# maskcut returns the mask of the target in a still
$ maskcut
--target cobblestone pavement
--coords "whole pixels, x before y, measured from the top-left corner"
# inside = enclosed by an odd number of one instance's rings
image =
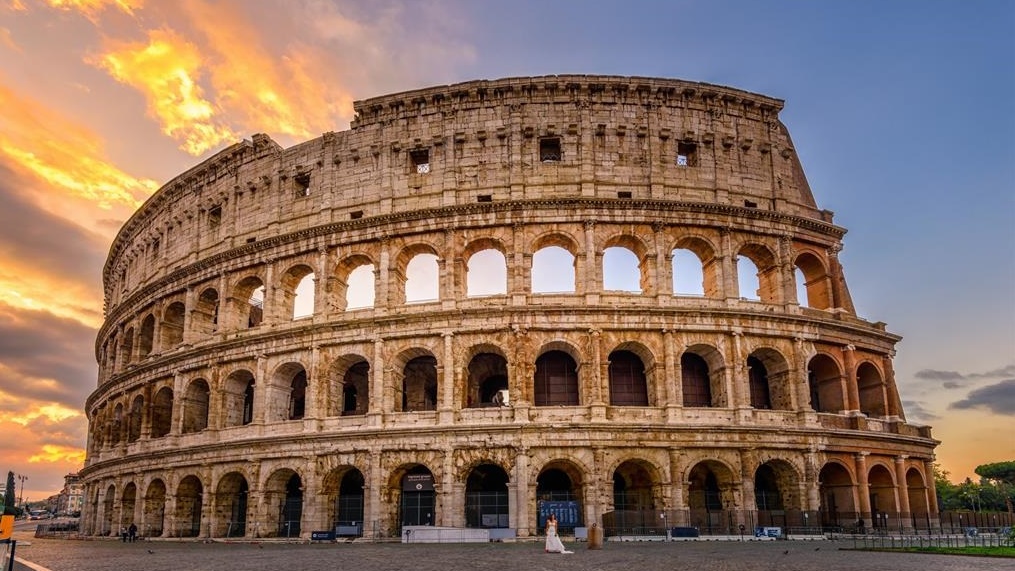
[[[847,541],[691,542],[654,542],[606,543],[602,550],[588,550],[586,543],[567,544],[574,554],[544,554],[540,542],[472,544],[400,544],[346,543],[342,544],[214,543],[155,541],[126,544],[112,540],[75,540],[37,539],[27,535],[19,539],[17,557],[53,571],[286,571],[348,570],[365,571],[409,570],[414,571],[459,571],[472,568],[488,571],[543,571],[590,570],[595,571],[691,569],[713,571],[794,570],[805,571],[862,571],[881,570],[904,571],[1015,571],[1015,559],[848,551],[853,543]],[[16,571],[33,571],[27,566],[19,564]]]

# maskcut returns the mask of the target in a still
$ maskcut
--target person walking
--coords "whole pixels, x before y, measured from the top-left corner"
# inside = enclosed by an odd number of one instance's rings
[[[565,549],[558,535],[558,523],[554,514],[550,514],[547,518],[545,532],[546,530],[545,553],[553,553],[569,554],[574,553]]]

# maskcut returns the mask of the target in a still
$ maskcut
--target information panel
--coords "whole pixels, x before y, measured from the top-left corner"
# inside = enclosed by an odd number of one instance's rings
[[[542,500],[538,502],[538,524],[541,529],[545,528],[545,523],[547,518],[551,513],[555,515],[558,522],[558,528],[572,528],[582,526],[580,515],[579,505],[577,501],[548,501]]]

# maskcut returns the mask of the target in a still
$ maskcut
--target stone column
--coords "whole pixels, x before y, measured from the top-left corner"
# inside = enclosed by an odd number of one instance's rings
[[[384,519],[381,497],[383,485],[383,478],[381,464],[381,451],[371,451],[369,458],[370,465],[368,473],[365,478],[364,491],[364,523],[363,530],[365,538],[377,538],[382,532],[382,526],[387,523]]]
[[[803,305],[797,297],[794,260],[793,259],[793,240],[790,235],[780,236],[778,253],[780,260],[776,261],[780,268],[780,289],[782,301],[787,305]]]
[[[806,364],[806,357],[803,345],[804,339],[800,337],[794,337],[794,351],[792,357],[793,365],[793,369],[790,374],[791,383],[796,386],[797,390],[794,396],[797,402],[793,404],[795,410],[803,412],[813,412],[814,410],[810,401],[810,391],[809,376]]]
[[[511,513],[510,520],[510,525],[516,529],[518,537],[529,537],[533,531],[530,519],[530,507],[529,503],[530,491],[528,460],[529,449],[525,447],[519,447],[516,452],[514,477],[510,479],[513,481],[509,486],[510,494],[509,500]]]
[[[327,319],[331,313],[332,304],[329,302],[329,298],[332,293],[329,287],[331,274],[327,248],[323,246],[318,247],[317,265],[317,269],[314,275],[314,305],[313,312],[315,319]]]
[[[674,294],[673,288],[672,251],[667,251],[668,245],[667,236],[665,233],[665,225],[660,222],[654,222],[652,226],[653,230],[656,266],[655,268],[656,278],[655,287],[657,298],[661,304],[667,303]]]
[[[861,516],[864,520],[865,525],[869,526],[873,524],[872,519],[870,500],[870,496],[866,458],[868,452],[860,452],[855,455],[855,468],[857,476],[857,497],[859,509]]]
[[[440,491],[436,499],[438,503],[435,507],[434,520],[436,526],[464,527],[464,499],[459,503],[457,499],[454,469],[454,449],[449,447],[442,450]]]
[[[596,250],[595,237],[595,221],[588,220],[584,222],[585,261],[584,284],[585,288],[586,302],[590,304],[596,304],[599,300],[599,296],[603,290],[603,277],[601,269],[601,254]]]
[[[851,345],[846,345],[843,350],[843,356],[845,369],[844,376],[844,381],[846,385],[846,393],[847,397],[846,410],[852,412],[856,413],[861,410],[856,373],[856,365],[855,346]]]
[[[896,483],[895,489],[898,497],[899,517],[903,527],[909,530],[912,526],[911,509],[908,494],[908,483],[906,477],[906,459],[909,457],[905,455],[899,455],[894,458],[895,475]]]
[[[320,419],[328,416],[327,405],[327,392],[328,380],[321,370],[321,363],[320,346],[315,344],[311,348],[311,358],[308,372],[305,410],[304,419]]]
[[[375,269],[375,301],[374,306],[375,310],[386,310],[391,308],[395,302],[391,299],[392,293],[391,281],[392,275],[390,271],[390,254],[388,248],[389,244],[387,239],[380,239],[380,250],[378,263]]]
[[[254,406],[252,423],[257,424],[264,424],[270,409],[268,398],[269,394],[268,389],[269,382],[267,368],[267,357],[263,354],[256,357],[254,393]]]
[[[368,402],[368,423],[372,426],[380,426],[383,420],[383,416],[386,412],[390,412],[387,408],[387,401],[385,397],[384,376],[385,366],[383,350],[384,340],[376,337],[373,341],[373,357],[370,369],[370,376]]]
[[[440,370],[442,374],[439,378],[439,400],[437,404],[438,416],[438,422],[442,424],[450,424],[454,422],[454,410],[461,408],[454,403],[456,368],[454,360],[454,332],[446,331],[441,334],[443,341],[443,355]]]
[[[736,254],[733,250],[731,236],[730,232],[728,228],[720,228],[720,234],[721,244],[719,257],[721,261],[721,268],[722,296],[729,300],[735,300],[739,299],[739,288],[736,270]]]

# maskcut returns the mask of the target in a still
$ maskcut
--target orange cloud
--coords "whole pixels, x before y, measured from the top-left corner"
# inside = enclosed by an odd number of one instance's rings
[[[149,30],[147,43],[108,41],[104,54],[94,59],[92,63],[105,70],[115,79],[142,92],[147,100],[149,114],[160,121],[163,133],[181,142],[180,148],[193,155],[197,155],[226,141],[239,139],[217,116],[219,110],[203,97],[203,91],[197,80],[204,64],[198,48],[171,30]]]
[[[205,37],[208,49],[211,80],[221,106],[237,119],[247,130],[260,130],[303,138],[309,138],[334,128],[337,116],[351,116],[352,96],[345,90],[322,79],[322,73],[331,67],[307,45],[296,42],[288,45],[283,54],[269,53],[259,40],[265,33],[247,19],[243,10],[229,2],[210,4],[190,0],[183,5],[192,26]]]
[[[79,11],[92,19],[100,12],[109,7],[115,7],[128,14],[132,14],[144,4],[143,0],[46,0],[51,7],[70,11]]]
[[[8,305],[17,308],[50,312],[57,316],[72,319],[90,327],[98,328],[102,322],[102,300],[88,284],[62,279],[59,273],[59,268],[34,268],[30,260],[15,260],[0,256],[0,295]]]
[[[20,191],[45,210],[100,233],[108,234],[109,230],[94,223],[97,218],[119,217],[125,219],[159,186],[154,180],[132,177],[106,161],[99,137],[58,113],[15,93],[0,83],[0,106],[6,110],[0,117],[0,158],[21,175],[26,175],[42,184],[46,189],[19,187]]]
[[[42,462],[49,463],[72,463],[76,465],[83,464],[85,457],[85,449],[53,445],[43,445],[41,453],[33,455],[28,458],[28,463],[38,463]]]

